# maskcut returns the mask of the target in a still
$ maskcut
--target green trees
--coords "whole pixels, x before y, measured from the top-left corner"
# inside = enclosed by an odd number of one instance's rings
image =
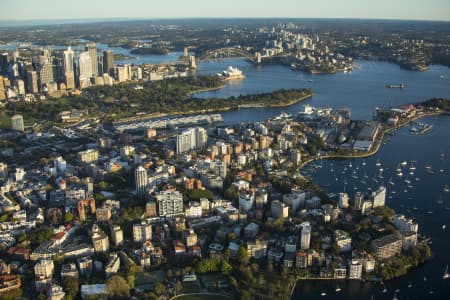
[[[112,277],[108,279],[107,283],[107,287],[108,297],[111,299],[129,299],[130,297],[130,288],[127,282],[122,276],[118,275],[113,275]]]
[[[199,189],[192,189],[194,190],[190,190],[187,192],[187,196],[189,200],[198,200],[201,198],[206,198],[210,200],[214,197],[214,195],[211,191]]]
[[[69,277],[65,277],[63,281],[63,287],[64,291],[66,294],[66,299],[69,300],[76,299],[79,289],[79,283],[78,278],[70,276]]]

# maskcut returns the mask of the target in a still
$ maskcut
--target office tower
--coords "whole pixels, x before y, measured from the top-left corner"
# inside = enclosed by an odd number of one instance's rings
[[[19,57],[20,57],[20,53],[19,49],[15,49],[12,54],[12,60],[13,62],[17,62]]]
[[[203,148],[206,144],[207,140],[207,133],[205,129],[200,127],[191,128],[182,132],[181,134],[177,135],[176,146],[176,150],[177,154],[185,153],[193,149],[199,149]]]
[[[27,74],[27,92],[31,93],[35,93],[39,92],[38,85],[38,75],[36,71],[28,71]]]
[[[103,73],[110,73],[111,70],[114,66],[114,55],[112,50],[107,50],[103,52]]]
[[[304,250],[308,250],[310,246],[311,228],[309,222],[305,222],[302,226],[301,237],[301,249]]]
[[[4,84],[3,80],[3,76],[0,75],[0,100],[4,100],[6,97],[6,93]]]
[[[54,72],[53,68],[54,68],[53,64],[49,61],[47,61],[43,63],[45,64],[40,65],[38,70],[39,76],[40,88],[42,89],[43,86],[47,86],[50,83],[55,82],[54,77]]]
[[[184,211],[183,206],[183,198],[182,194],[178,191],[163,191],[156,195],[156,199],[158,204],[158,210],[159,216],[172,217],[183,214]]]
[[[141,166],[139,166],[135,171],[135,179],[136,193],[140,195],[143,195],[145,192],[147,185],[148,181],[147,176],[147,171]]]
[[[386,189],[384,186],[380,186],[376,191],[372,192],[371,199],[372,197],[373,204],[373,208],[386,205],[385,204],[386,190]]]
[[[8,54],[9,53],[5,52],[1,54],[0,55],[0,73],[2,74],[6,74],[8,70],[9,61],[8,60]]]
[[[152,236],[152,227],[150,223],[146,221],[142,221],[141,224],[134,224],[133,227],[133,238],[134,242],[138,243],[142,243],[148,240],[151,240]]]
[[[24,116],[16,114],[18,115],[14,115],[11,119],[12,123],[12,129],[15,130],[20,131],[24,131],[24,126],[23,117]]]
[[[25,95],[25,84],[23,80],[19,79],[16,79],[18,80],[14,80],[16,81],[14,82],[17,89],[19,95]]]
[[[89,56],[91,60],[91,66],[92,72],[91,76],[97,76],[98,74],[97,52],[97,48],[95,43],[88,43],[85,48],[85,51],[88,52]]]
[[[79,77],[85,79],[92,77],[93,73],[92,64],[91,58],[89,52],[81,52],[79,56]]]
[[[63,52],[63,64],[64,80],[67,89],[74,89],[75,87],[75,82],[74,63],[74,59],[75,55],[73,50],[72,50],[70,46],[69,45],[68,49]]]
[[[73,50],[72,50],[70,46],[69,45],[68,49],[63,52],[63,62],[64,72],[74,72],[74,68],[73,63],[74,65],[74,59],[75,55]]]

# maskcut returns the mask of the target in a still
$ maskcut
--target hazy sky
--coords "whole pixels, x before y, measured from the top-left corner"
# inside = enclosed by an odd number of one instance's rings
[[[0,21],[13,20],[32,20],[98,18],[185,18],[200,17],[204,18],[211,17],[217,18],[222,17],[277,17],[310,18],[374,18],[397,19],[444,20],[450,20],[450,0],[307,0],[219,0],[91,0],[1,0]]]

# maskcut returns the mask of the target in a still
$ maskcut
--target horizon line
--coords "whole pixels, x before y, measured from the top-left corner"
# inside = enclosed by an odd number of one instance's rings
[[[97,23],[105,21],[109,22],[118,21],[152,21],[175,20],[227,20],[231,19],[250,20],[278,19],[295,20],[357,20],[380,21],[407,21],[430,22],[450,22],[450,19],[446,20],[442,19],[417,19],[372,17],[363,18],[351,17],[270,17],[266,16],[262,17],[239,17],[226,16],[222,17],[118,17],[96,18],[64,18],[42,19],[6,19],[0,20],[0,27],[8,27],[7,23],[19,23],[21,22],[29,24],[16,24],[15,26],[51,25],[58,25],[63,23],[54,23],[57,22],[64,22],[64,24],[68,24],[80,22],[93,23]],[[33,22],[41,23],[50,22],[53,24],[33,24]]]

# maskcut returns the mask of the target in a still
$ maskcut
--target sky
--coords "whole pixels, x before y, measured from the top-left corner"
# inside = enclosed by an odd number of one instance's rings
[[[348,18],[373,19],[441,20],[450,21],[450,0],[306,0],[218,0],[96,0],[1,0],[0,22],[12,20],[28,20],[82,19],[135,18],[155,19],[168,18],[223,18],[232,17],[243,18],[247,17],[256,18],[274,17],[279,18]]]

